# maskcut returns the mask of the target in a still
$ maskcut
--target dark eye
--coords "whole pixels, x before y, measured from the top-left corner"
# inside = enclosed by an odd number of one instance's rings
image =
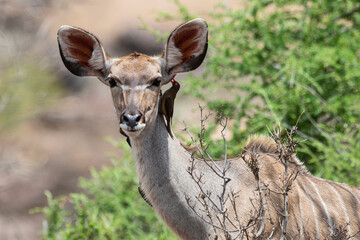
[[[116,87],[117,85],[116,81],[112,78],[110,78],[108,82],[109,82],[110,88]]]
[[[159,77],[157,78],[153,81],[152,86],[156,86],[156,87],[160,86],[161,80],[161,78]]]

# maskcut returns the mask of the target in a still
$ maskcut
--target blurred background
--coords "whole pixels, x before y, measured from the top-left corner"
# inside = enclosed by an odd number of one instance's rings
[[[96,79],[75,77],[66,70],[59,55],[56,34],[60,25],[73,25],[84,29],[99,37],[110,56],[122,56],[135,51],[151,55],[160,54],[167,34],[183,21],[198,17],[206,19],[209,25],[209,51],[204,65],[193,73],[178,76],[182,89],[177,98],[174,119],[176,133],[183,128],[182,121],[186,121],[195,133],[199,128],[199,102],[215,113],[208,126],[207,141],[212,147],[208,150],[216,157],[223,157],[224,149],[220,137],[213,137],[221,128],[215,124],[219,116],[229,118],[227,136],[230,156],[238,155],[249,134],[268,134],[268,128],[277,123],[288,129],[298,121],[300,141],[298,155],[314,175],[354,185],[360,185],[360,86],[360,51],[358,43],[360,36],[360,6],[357,0],[316,1],[292,0],[247,1],[243,0],[180,0],[127,1],[122,0],[0,0],[0,240],[65,239],[174,239],[173,235],[164,227],[137,193],[137,181],[129,148],[118,132],[117,120],[113,110],[109,89]],[[186,134],[176,135],[189,144]]]
[[[108,135],[116,139],[120,138],[117,121],[113,109],[109,90],[95,78],[81,79],[70,74],[65,68],[60,59],[56,37],[57,29],[62,25],[72,25],[88,30],[99,37],[111,56],[121,56],[136,51],[153,55],[161,53],[163,44],[156,41],[155,37],[145,30],[140,30],[143,21],[150,27],[166,33],[176,27],[181,21],[156,22],[158,10],[170,13],[177,13],[177,8],[172,2],[164,0],[146,1],[108,0],[101,1],[91,0],[0,0],[0,17],[0,239],[38,239],[44,218],[44,214],[30,214],[29,210],[35,207],[47,205],[44,190],[49,189],[54,196],[77,191],[78,176],[88,177],[91,165],[96,168],[111,163],[106,152],[120,152],[103,138]],[[182,2],[199,15],[206,14],[212,8],[215,1],[194,1],[186,0]]]

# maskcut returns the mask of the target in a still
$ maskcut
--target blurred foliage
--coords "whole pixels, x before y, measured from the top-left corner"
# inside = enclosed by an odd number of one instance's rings
[[[209,109],[218,112],[234,121],[233,138],[228,142],[233,154],[239,153],[244,140],[251,134],[268,134],[267,128],[278,122],[283,126],[288,128],[295,124],[303,111],[304,113],[299,122],[299,135],[308,141],[303,142],[298,149],[298,155],[313,174],[329,179],[354,184],[360,184],[360,129],[359,125],[360,113],[360,50],[358,40],[360,36],[360,4],[357,0],[335,1],[278,0],[274,1],[249,1],[243,10],[230,9],[225,5],[218,5],[209,22],[209,52],[205,66],[205,73],[199,77],[190,76],[184,83],[189,86],[186,91],[205,100]],[[222,147],[220,143],[208,141],[216,157],[221,157]],[[225,89],[228,93],[218,100],[210,100],[219,88]],[[246,122],[246,128],[240,128],[242,122]]]
[[[157,21],[180,20],[178,19],[180,19],[185,22],[193,19],[197,17],[191,13],[186,6],[182,4],[180,0],[168,0],[171,2],[177,7],[178,11],[178,12],[174,14],[167,11],[159,11],[157,12],[158,16]],[[141,20],[142,25],[139,29],[145,30],[151,33],[152,35],[156,37],[157,42],[164,42],[168,39],[169,33],[164,33],[152,28],[148,26],[144,20],[140,17],[139,16],[140,22]]]
[[[52,104],[54,100],[60,96],[61,92],[60,88],[57,83],[53,73],[41,66],[36,59],[26,59],[25,59],[2,68],[0,72],[0,131],[8,129],[18,122],[34,115]]]
[[[176,239],[174,235],[168,229],[157,217],[154,211],[141,197],[137,189],[139,185],[134,171],[135,167],[131,156],[131,152],[125,141],[114,144],[123,149],[123,155],[121,159],[116,158],[112,159],[112,166],[108,167],[104,167],[100,170],[91,169],[91,179],[81,178],[79,186],[81,189],[81,193],[74,193],[67,196],[60,196],[53,198],[50,192],[46,192],[48,203],[47,207],[34,209],[32,212],[44,212],[46,219],[46,224],[43,233],[43,239],[65,239],[69,240],[86,239],[111,239],[115,240],[122,239],[167,239]]]

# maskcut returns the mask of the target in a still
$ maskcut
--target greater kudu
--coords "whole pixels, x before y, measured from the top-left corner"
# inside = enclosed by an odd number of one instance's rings
[[[154,57],[136,53],[120,58],[110,58],[97,38],[92,34],[81,29],[69,26],[62,26],[58,32],[58,41],[62,60],[69,71],[78,76],[95,76],[110,88],[116,113],[118,117],[120,127],[130,139],[136,163],[136,168],[141,188],[156,212],[174,233],[183,239],[209,239],[214,237],[214,228],[205,221],[209,217],[198,204],[192,209],[187,202],[187,198],[199,196],[199,188],[188,171],[192,160],[191,153],[185,150],[176,138],[170,136],[159,108],[161,97],[161,87],[167,84],[178,73],[194,70],[201,64],[206,54],[208,29],[205,20],[195,19],[179,26],[170,35],[162,55]],[[287,235],[300,239],[323,239],[331,236],[337,227],[343,226],[351,235],[360,229],[360,189],[314,177],[302,168],[292,185],[288,197],[289,205],[288,212]],[[228,184],[227,192],[237,192],[239,196],[236,200],[236,214],[242,224],[246,225],[254,208],[252,200],[258,198],[257,182],[248,165],[239,158],[229,159],[227,175],[231,180]],[[284,171],[284,166],[277,161],[276,144],[268,137],[253,137],[248,140],[245,155],[256,154],[260,168],[259,174],[261,182],[270,185],[280,181],[279,177]],[[278,212],[283,204],[282,198],[273,193],[268,208],[268,213],[263,216],[263,226],[259,239],[268,236],[272,231],[272,238],[276,239],[280,238],[282,217]],[[212,201],[218,201],[217,196],[221,195],[222,181],[208,166],[203,160],[195,160],[196,172],[201,174],[202,187],[213,197]],[[229,200],[226,207],[229,218],[235,218],[234,210]],[[299,164],[293,155],[293,167]],[[225,238],[221,231],[217,231],[220,238]],[[268,220],[272,214],[272,223]]]

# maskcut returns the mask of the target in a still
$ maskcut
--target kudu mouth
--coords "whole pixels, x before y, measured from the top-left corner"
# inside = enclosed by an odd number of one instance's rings
[[[125,132],[130,133],[139,132],[144,129],[146,125],[144,117],[144,115],[140,113],[123,113],[120,119],[120,126]]]

